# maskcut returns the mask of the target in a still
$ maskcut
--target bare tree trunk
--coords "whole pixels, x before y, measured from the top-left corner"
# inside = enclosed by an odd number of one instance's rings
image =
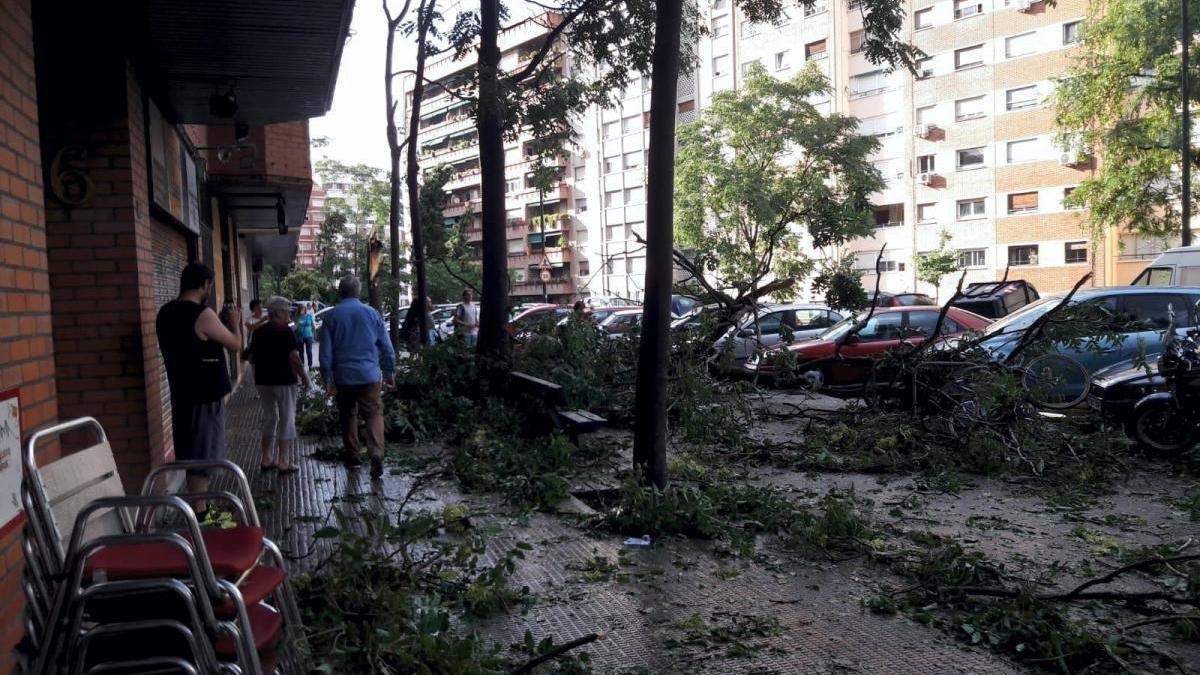
[[[418,335],[414,343],[427,345],[429,328],[426,308],[427,286],[423,227],[420,216],[418,176],[420,169],[417,159],[417,142],[424,85],[424,73],[428,47],[426,39],[432,19],[434,0],[429,0],[420,4],[417,11],[417,50],[414,82],[408,130],[408,143],[406,151],[406,184],[410,207],[410,225],[412,244],[411,260],[415,282],[414,297],[405,320],[406,331],[411,332],[415,326]],[[394,201],[399,202],[399,172],[400,146],[393,140],[392,148]],[[393,122],[390,132],[394,139],[395,127]],[[393,324],[397,323],[393,316]]]
[[[661,488],[666,484],[667,408],[668,402],[668,370],[670,359],[670,308],[673,265],[673,213],[675,134],[677,84],[680,62],[680,35],[682,24],[683,0],[658,0],[652,61],[651,111],[647,171],[645,303],[643,309],[642,331],[639,349],[635,401],[634,465],[642,470],[644,482]]]
[[[481,177],[482,254],[482,291],[478,345],[479,354],[504,356],[508,345],[506,321],[508,299],[505,218],[505,166],[499,74],[500,51],[498,47],[500,0],[480,0],[480,41],[478,61],[479,93],[478,124],[479,158]]]
[[[395,119],[397,103],[394,98],[392,69],[395,37],[398,27],[397,23],[389,14],[387,24],[387,34],[384,75],[385,79],[385,102],[387,114],[387,136],[390,152],[390,171],[389,220],[391,273],[398,289],[400,273],[399,256],[400,220],[400,147]],[[398,312],[393,311],[389,318],[389,336],[394,348],[399,346],[399,321]],[[419,255],[414,253],[414,269]],[[412,223],[413,230],[419,229],[418,223]]]

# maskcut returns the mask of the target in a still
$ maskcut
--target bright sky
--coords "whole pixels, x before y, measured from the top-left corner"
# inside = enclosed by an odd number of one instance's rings
[[[324,136],[330,139],[329,146],[314,151],[314,161],[326,157],[350,164],[364,163],[386,169],[390,160],[386,137],[386,118],[383,73],[386,43],[386,24],[381,2],[377,0],[361,0],[355,3],[350,36],[344,48],[332,108],[326,116],[311,121],[312,137]],[[394,70],[412,68],[414,50],[412,40],[397,35]],[[397,9],[403,5],[402,0],[392,0],[392,6]],[[403,95],[397,88],[396,96]]]

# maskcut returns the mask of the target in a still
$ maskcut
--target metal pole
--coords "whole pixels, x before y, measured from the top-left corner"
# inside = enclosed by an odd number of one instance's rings
[[[1181,86],[1183,135],[1181,143],[1182,147],[1182,231],[1181,242],[1183,246],[1191,246],[1191,226],[1190,222],[1191,212],[1191,187],[1190,183],[1191,167],[1190,83],[1189,70],[1189,46],[1191,35],[1189,16],[1189,0],[1181,0],[1182,12],[1181,20],[1182,26],[1181,44],[1182,48],[1182,63]]]
[[[539,189],[539,218],[543,259],[548,259],[545,235],[544,191]],[[543,278],[542,285],[543,302],[548,303],[547,283]],[[539,277],[541,280],[543,271],[539,264]]]

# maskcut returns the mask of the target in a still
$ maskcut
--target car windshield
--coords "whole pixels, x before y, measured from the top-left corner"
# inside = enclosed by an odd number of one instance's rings
[[[993,323],[986,329],[985,336],[992,336],[1020,331],[1027,328],[1045,314],[1059,304],[1062,296],[1049,296],[1040,299],[1022,308],[1016,312]]]
[[[851,315],[819,334],[816,338],[824,340],[835,340],[845,335],[855,324],[860,316],[857,315]]]

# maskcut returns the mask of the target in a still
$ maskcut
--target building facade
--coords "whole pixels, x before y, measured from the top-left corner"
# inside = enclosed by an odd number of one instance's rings
[[[56,421],[90,415],[105,427],[125,488],[137,491],[150,467],[173,458],[170,393],[155,333],[156,310],[178,294],[180,270],[191,260],[207,262],[216,272],[212,303],[246,306],[256,293],[258,269],[265,264],[291,264],[311,185],[307,120],[328,110],[352,2],[313,3],[301,13],[294,3],[269,2],[217,7],[201,2],[146,2],[131,6],[75,2],[51,5],[23,0],[0,0],[0,185],[0,391],[19,395],[21,437]],[[7,511],[0,521],[0,607],[7,619],[0,634],[0,674],[16,668],[15,646],[23,634],[21,516]],[[41,464],[74,449],[69,439],[37,449]],[[0,471],[21,471],[18,457],[3,457]],[[2,495],[5,506],[18,503],[14,494]]]
[[[295,266],[300,269],[315,269],[321,265],[322,254],[317,247],[317,239],[325,220],[325,202],[326,194],[322,184],[313,184],[305,217],[300,230]]]
[[[1086,212],[1065,207],[1062,198],[1095,170],[1095,158],[1057,144],[1053,110],[1047,103],[1057,77],[1066,75],[1087,7],[1086,0],[1064,0],[1053,7],[1026,0],[916,0],[910,4],[901,37],[926,53],[915,74],[868,62],[862,50],[862,12],[854,0],[829,0],[810,9],[790,7],[777,25],[757,25],[743,18],[731,0],[712,0],[705,14],[711,33],[700,45],[699,102],[702,109],[717,90],[735,89],[751,64],[758,63],[776,77],[790,77],[811,63],[830,79],[833,95],[816,103],[820,109],[858,117],[861,133],[877,136],[881,146],[871,159],[886,181],[886,188],[874,196],[876,234],[850,244],[869,289],[878,281],[883,290],[951,293],[958,278],[943,280],[939,290],[917,280],[916,259],[939,246],[939,234],[947,232],[970,281],[1026,278],[1042,291],[1065,290],[1089,271],[1094,285],[1111,284],[1112,248],[1106,237],[1094,243],[1083,223]],[[876,255],[887,244],[876,270]],[[813,251],[818,258],[833,252]]]

